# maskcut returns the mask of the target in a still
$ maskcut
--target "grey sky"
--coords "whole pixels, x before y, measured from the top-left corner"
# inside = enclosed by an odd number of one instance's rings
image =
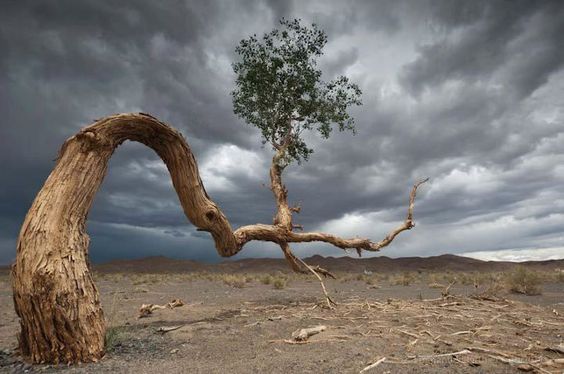
[[[295,219],[309,230],[325,230],[348,236],[368,236],[377,240],[403,218],[410,185],[424,175],[432,179],[422,190],[415,209],[417,228],[399,237],[381,253],[390,257],[473,252],[499,257],[502,249],[520,258],[564,257],[564,47],[564,4],[560,1],[250,1],[63,1],[5,1],[0,14],[0,164],[3,170],[0,186],[0,263],[9,263],[15,255],[15,241],[25,213],[54,164],[53,160],[62,142],[92,120],[117,112],[148,112],[181,130],[197,156],[206,188],[235,226],[272,220],[274,205],[268,186],[269,149],[261,147],[259,133],[233,116],[230,95],[235,80],[230,66],[235,57],[234,48],[241,38],[271,30],[282,16],[319,24],[330,37],[321,65],[327,79],[343,73],[360,84],[364,105],[354,110],[358,135],[336,133],[328,142],[311,135],[315,151],[308,163],[289,167],[286,178],[290,201],[303,203],[303,212]],[[211,261],[219,260],[208,234],[196,232],[184,217],[164,165],[148,148],[128,142],[112,158],[109,173],[89,215],[88,230],[91,237],[91,258],[95,261],[157,254]],[[342,251],[324,244],[294,245],[297,254],[341,255]],[[237,256],[281,256],[277,247],[259,243],[250,245]]]

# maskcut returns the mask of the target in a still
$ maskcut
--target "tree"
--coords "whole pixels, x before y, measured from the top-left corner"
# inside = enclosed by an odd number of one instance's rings
[[[299,163],[307,159],[313,151],[302,138],[302,131],[316,129],[325,139],[330,136],[333,125],[337,125],[340,131],[348,130],[355,131],[354,120],[346,110],[353,105],[360,105],[361,90],[344,75],[328,83],[321,80],[322,71],[316,69],[317,63],[316,58],[322,55],[327,39],[326,34],[315,25],[310,28],[302,26],[299,20],[288,21],[281,19],[282,30],[276,29],[263,36],[261,41],[255,36],[242,40],[236,50],[242,61],[233,64],[233,69],[236,74],[236,89],[232,92],[234,112],[250,124],[260,129],[264,143],[269,143],[279,155],[279,160],[286,165],[295,160]]]
[[[309,233],[301,236],[298,240],[292,230],[304,228],[293,223],[292,213],[299,213],[301,207],[290,207],[287,200],[287,190],[282,181],[282,173],[291,162],[307,161],[314,149],[309,148],[302,136],[304,131],[315,130],[324,138],[328,139],[335,125],[340,131],[355,131],[354,119],[347,111],[352,106],[361,105],[361,89],[343,75],[329,82],[321,80],[322,72],[317,67],[317,57],[321,56],[328,36],[314,24],[309,28],[302,25],[298,19],[292,21],[281,19],[281,29],[275,29],[259,38],[255,35],[241,41],[235,50],[241,60],[232,65],[236,76],[236,89],[232,92],[234,112],[248,123],[261,131],[263,144],[269,143],[274,152],[270,169],[271,187],[276,200],[277,210],[273,225],[281,231],[273,241],[279,245],[294,271],[320,273],[326,276],[333,276],[326,270],[318,267],[313,269],[293,254],[287,243],[305,241],[313,235],[317,241],[325,241],[342,248],[357,248],[359,255],[361,250],[376,250],[388,244],[399,232],[412,227],[411,212],[401,231],[394,232],[382,242],[375,244],[366,240],[360,245],[325,234]],[[329,305],[331,300],[325,291]],[[417,188],[413,189],[413,199]]]
[[[411,191],[406,220],[379,242],[358,238],[346,239],[330,234],[314,232],[295,232],[296,226],[292,222],[292,213],[299,212],[300,207],[290,207],[287,202],[287,191],[281,180],[282,171],[290,160],[303,160],[311,152],[299,137],[302,129],[318,128],[322,135],[330,133],[326,126],[333,122],[346,128],[353,124],[345,111],[348,105],[356,103],[358,90],[346,80],[334,87],[330,84],[320,84],[317,91],[308,88],[307,92],[319,92],[313,107],[307,107],[308,96],[295,97],[283,103],[300,102],[306,109],[290,112],[280,109],[277,113],[291,113],[297,116],[286,123],[270,122],[274,127],[264,124],[265,131],[274,130],[270,135],[275,152],[270,172],[272,187],[279,208],[272,224],[256,224],[241,227],[233,231],[227,218],[207,194],[201,181],[196,161],[183,136],[168,125],[147,114],[119,114],[100,119],[65,141],[60,150],[55,167],[38,193],[23,222],[18,239],[16,260],[12,268],[12,284],[15,309],[20,319],[19,349],[22,355],[33,362],[70,363],[96,361],[104,355],[105,323],[98,292],[89,269],[88,252],[89,238],[85,230],[85,222],[96,192],[99,188],[106,173],[109,160],[116,148],[126,140],[141,142],[154,150],[166,165],[186,216],[199,230],[210,232],[218,252],[223,258],[235,255],[250,241],[256,240],[273,242],[279,245],[295,271],[311,271],[321,280],[319,273],[329,275],[327,271],[309,266],[290,251],[289,243],[320,241],[345,249],[376,251],[387,245],[401,232],[413,228],[412,214],[416,191],[421,182],[416,183]],[[348,103],[343,107],[330,109],[331,102]],[[349,99],[334,98],[343,95],[339,90],[347,90]],[[311,121],[300,118],[307,113]],[[292,22],[289,27],[298,27],[298,23]],[[267,106],[260,106],[261,110],[267,110]],[[324,35],[315,31],[312,35]]]

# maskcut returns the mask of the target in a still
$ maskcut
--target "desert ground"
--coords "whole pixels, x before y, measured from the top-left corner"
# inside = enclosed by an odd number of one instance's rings
[[[403,272],[396,266],[380,272],[352,267],[347,271],[337,265],[337,279],[325,279],[327,291],[337,304],[333,309],[328,308],[319,283],[315,277],[288,273],[279,264],[266,261],[232,263],[226,266],[203,266],[190,262],[190,266],[174,266],[162,259],[134,262],[119,262],[95,268],[95,275],[107,321],[107,354],[100,362],[75,366],[59,365],[30,365],[22,361],[17,353],[18,320],[13,308],[8,268],[0,271],[0,372],[85,373],[358,373],[365,369],[364,373],[512,373],[519,372],[562,373],[564,369],[564,276],[558,267],[562,263],[552,263],[548,266],[524,267],[490,265],[478,271],[453,264]],[[181,300],[184,305],[172,308],[157,309],[143,318],[138,318],[141,304],[165,305],[175,299]],[[299,329],[324,326],[323,331],[304,340],[295,339],[292,334]]]

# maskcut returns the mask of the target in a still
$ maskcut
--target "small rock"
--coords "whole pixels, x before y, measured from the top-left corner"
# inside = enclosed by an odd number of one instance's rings
[[[176,348],[174,349],[173,349],[169,352],[172,354],[174,354],[178,352],[180,350]]]

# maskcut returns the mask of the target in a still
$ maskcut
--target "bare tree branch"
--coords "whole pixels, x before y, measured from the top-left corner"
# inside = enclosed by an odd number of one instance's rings
[[[55,167],[35,199],[23,223],[18,240],[16,260],[12,270],[15,308],[22,327],[19,339],[20,350],[23,356],[34,362],[66,362],[95,361],[103,357],[105,325],[98,294],[88,264],[88,251],[89,239],[85,229],[86,219],[95,195],[105,176],[110,158],[117,147],[127,140],[141,142],[154,150],[166,165],[186,217],[200,230],[210,232],[219,255],[226,257],[236,254],[251,240],[269,241],[279,244],[293,269],[300,272],[309,271],[320,280],[329,306],[333,303],[327,293],[320,275],[333,276],[326,270],[308,265],[290,252],[289,243],[320,241],[345,249],[376,251],[387,245],[400,233],[413,227],[413,209],[417,189],[425,180],[416,183],[411,192],[406,220],[379,242],[358,238],[346,239],[330,234],[314,232],[293,232],[292,213],[298,209],[289,207],[287,200],[287,189],[282,183],[281,175],[285,165],[279,165],[285,156],[286,145],[277,150],[270,169],[271,185],[278,209],[272,225],[260,224],[245,226],[233,231],[229,222],[218,206],[211,200],[202,183],[195,158],[184,138],[178,131],[148,114],[116,114],[99,120],[80,131],[63,144]]]

